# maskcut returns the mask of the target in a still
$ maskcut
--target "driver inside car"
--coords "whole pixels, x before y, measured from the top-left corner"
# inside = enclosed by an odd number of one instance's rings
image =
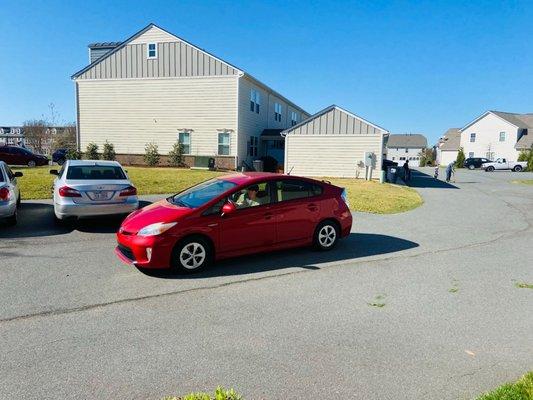
[[[257,196],[259,189],[258,185],[252,185],[247,188],[245,193],[242,194],[236,202],[237,208],[243,208],[254,207],[260,205]]]

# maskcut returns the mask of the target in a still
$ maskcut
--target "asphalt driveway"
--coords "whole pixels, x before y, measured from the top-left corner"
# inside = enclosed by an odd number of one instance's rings
[[[158,399],[163,396],[224,385],[235,387],[249,399],[309,399],[316,398],[385,399],[470,398],[533,368],[533,290],[516,288],[516,282],[533,283],[533,186],[510,184],[511,179],[533,179],[533,173],[459,171],[450,185],[415,172],[412,183],[425,199],[424,206],[404,214],[386,215],[356,214],[353,233],[332,252],[320,253],[302,249],[223,261],[201,275],[184,277],[162,273],[148,275],[119,263],[113,253],[114,233],[120,221],[107,219],[85,222],[68,229],[54,226],[50,201],[28,201],[22,205],[19,227],[0,230],[0,398],[71,398]]]

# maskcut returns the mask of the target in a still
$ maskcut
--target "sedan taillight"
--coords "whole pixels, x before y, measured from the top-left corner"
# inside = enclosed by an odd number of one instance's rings
[[[64,187],[60,187],[58,191],[60,196],[63,197],[82,197],[80,192],[78,190],[71,188],[67,186],[62,186]]]
[[[129,186],[121,191],[120,194],[121,197],[129,196],[133,196],[137,195],[137,190],[135,187],[131,186]]]
[[[10,199],[11,195],[11,194],[10,190],[6,187],[2,187],[1,189],[0,187],[0,201],[6,201]]]

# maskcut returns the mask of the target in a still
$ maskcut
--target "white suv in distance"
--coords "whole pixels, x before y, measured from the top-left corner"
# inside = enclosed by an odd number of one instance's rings
[[[128,214],[137,209],[139,205],[136,188],[132,185],[125,171],[117,161],[67,160],[59,172],[51,169],[50,173],[57,176],[53,183],[54,216],[59,220],[121,214]]]

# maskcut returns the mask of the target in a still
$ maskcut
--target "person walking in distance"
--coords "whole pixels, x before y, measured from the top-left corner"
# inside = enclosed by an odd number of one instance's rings
[[[450,163],[449,163],[446,168],[446,182],[450,182],[452,174],[454,173],[454,169],[455,161],[454,161]]]
[[[411,173],[409,166],[409,160],[406,160],[403,166],[404,174],[404,179],[405,183],[408,183],[410,181]]]
[[[439,171],[439,166],[437,163],[434,170],[434,179],[438,179]]]

